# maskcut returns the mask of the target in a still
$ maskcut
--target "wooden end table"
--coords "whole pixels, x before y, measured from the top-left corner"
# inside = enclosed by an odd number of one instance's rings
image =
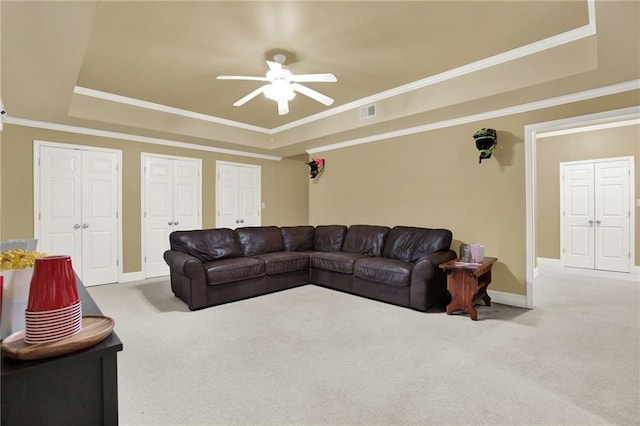
[[[491,272],[492,266],[498,258],[484,257],[482,264],[463,264],[460,259],[454,259],[439,265],[447,274],[447,286],[452,298],[451,302],[447,306],[446,312],[449,316],[455,311],[462,310],[469,314],[472,320],[477,320],[477,312],[474,306],[481,298],[487,306],[491,306],[491,299],[487,293],[487,288],[491,282]]]

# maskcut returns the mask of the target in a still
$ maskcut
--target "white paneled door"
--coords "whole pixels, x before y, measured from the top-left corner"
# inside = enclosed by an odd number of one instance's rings
[[[169,248],[169,234],[176,230],[201,229],[201,223],[200,209],[201,203],[201,182],[200,177],[201,161],[197,159],[192,159],[161,157],[143,154],[143,164],[144,200],[143,204],[144,238],[144,269],[146,278],[167,275],[170,271],[163,257],[164,252]]]
[[[119,196],[118,173],[119,155],[115,152],[57,147],[42,145],[38,148],[38,208],[39,250],[48,254],[63,255],[70,255],[76,272],[86,286],[117,282],[119,270],[118,250],[119,234],[118,216]]]
[[[217,168],[216,197],[216,228],[234,228],[246,226],[261,226],[261,166],[221,162],[215,164]]]
[[[584,162],[561,163],[561,262],[566,266],[622,272],[629,272],[631,255],[630,232],[631,223],[630,182],[631,159],[603,160]]]

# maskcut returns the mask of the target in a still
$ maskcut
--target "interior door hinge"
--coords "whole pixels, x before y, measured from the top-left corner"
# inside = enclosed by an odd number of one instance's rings
[[[116,262],[117,266],[119,266],[119,260],[118,258]]]
[[[41,220],[41,214],[39,211],[38,215],[38,219]]]
[[[146,210],[144,213],[144,218],[148,217],[147,216]]]
[[[119,214],[117,211],[115,216],[117,220],[118,216],[119,218]]]
[[[562,251],[563,255],[565,252],[565,248],[563,248]]]

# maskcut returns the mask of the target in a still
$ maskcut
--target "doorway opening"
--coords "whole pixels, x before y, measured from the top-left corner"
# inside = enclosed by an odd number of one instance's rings
[[[525,160],[526,198],[526,271],[527,293],[527,308],[534,308],[534,284],[538,263],[538,258],[536,234],[538,223],[538,215],[537,211],[538,203],[538,177],[536,172],[538,165],[538,139],[546,138],[566,134],[585,132],[617,127],[640,125],[640,107],[632,107],[622,109],[553,121],[533,124],[525,126]],[[631,254],[631,264],[635,264],[635,202],[630,210],[631,236],[630,246]],[[634,265],[631,269],[632,274],[640,273]],[[634,186],[630,191],[636,198]]]

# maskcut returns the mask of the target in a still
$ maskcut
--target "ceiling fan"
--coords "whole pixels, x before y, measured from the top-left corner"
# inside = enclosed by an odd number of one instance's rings
[[[289,108],[288,101],[292,100],[297,92],[309,97],[321,103],[326,106],[330,106],[335,100],[299,83],[302,82],[336,82],[337,79],[333,73],[305,74],[295,75],[284,63],[287,56],[280,54],[276,54],[273,61],[266,61],[269,69],[266,73],[265,77],[249,76],[232,76],[222,75],[217,77],[217,79],[224,80],[248,80],[269,82],[269,84],[264,85],[253,91],[237,101],[232,105],[237,106],[243,105],[263,92],[266,97],[277,102],[279,115],[283,115],[289,113]]]

